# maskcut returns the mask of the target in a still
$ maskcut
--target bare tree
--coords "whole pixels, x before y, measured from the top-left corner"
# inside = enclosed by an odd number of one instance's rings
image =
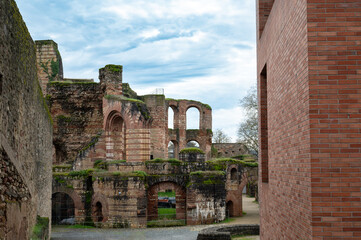
[[[241,106],[245,109],[246,113],[246,119],[240,123],[238,131],[239,142],[243,143],[248,149],[254,155],[258,156],[258,110],[257,95],[257,91],[256,87],[251,87],[247,95],[240,100]]]
[[[221,129],[216,129],[215,133],[214,131],[212,142],[215,143],[229,143],[231,142],[231,138],[224,133]]]

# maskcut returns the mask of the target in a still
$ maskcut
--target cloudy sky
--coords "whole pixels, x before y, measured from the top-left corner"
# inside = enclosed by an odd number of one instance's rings
[[[138,94],[150,94],[157,88],[163,88],[166,96],[172,98],[197,100],[210,105],[213,110],[213,130],[221,129],[235,141],[237,137],[237,127],[243,116],[242,110],[239,106],[239,101],[256,81],[256,63],[255,0],[134,0],[130,1],[118,0],[16,0],[23,17],[34,40],[52,39],[57,42],[62,56],[65,78],[92,78],[98,82],[98,69],[107,64],[119,64],[124,66],[123,75],[123,82],[128,82]]]

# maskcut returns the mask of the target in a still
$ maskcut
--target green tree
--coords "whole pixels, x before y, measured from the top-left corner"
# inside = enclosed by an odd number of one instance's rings
[[[241,107],[245,110],[246,114],[246,119],[242,122],[241,122],[239,126],[238,131],[239,142],[243,143],[252,154],[258,156],[258,108],[257,95],[257,91],[256,87],[251,87],[247,95],[240,100]]]

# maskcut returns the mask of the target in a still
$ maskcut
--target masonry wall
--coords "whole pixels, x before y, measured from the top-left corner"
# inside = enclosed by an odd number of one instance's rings
[[[54,122],[54,144],[55,152],[54,163],[58,164],[70,161],[74,161],[81,150],[85,150],[92,140],[92,139],[103,132],[103,105],[102,107],[103,92],[98,83],[88,82],[83,83],[65,82],[50,82],[47,87],[48,93],[47,97],[53,118]]]
[[[36,52],[34,43],[23,21],[15,2],[15,1],[0,1],[0,122],[0,239],[27,239],[31,237],[32,229],[36,222],[37,215],[50,219],[51,207],[50,197],[51,193],[52,124],[37,77],[36,58]],[[43,236],[49,236],[48,228]]]
[[[245,146],[241,143],[213,143],[212,146],[217,149],[217,156],[214,157],[232,157],[248,154],[248,152]]]
[[[260,115],[260,140],[259,181],[261,228],[261,239],[308,239],[312,238],[311,180],[310,145],[308,64],[307,13],[307,6],[306,1],[297,0],[281,1],[275,0],[270,11],[262,35],[258,34],[257,50],[258,60],[258,80]],[[273,1],[257,1],[257,9],[270,8],[261,4],[270,4]],[[258,10],[258,28],[262,25],[259,20],[263,17]]]
[[[312,173],[311,177],[312,185],[312,234],[314,239],[361,239],[361,140],[360,126],[361,120],[361,80],[360,76],[361,72],[361,4],[360,0],[336,1],[326,0],[324,1],[309,1],[307,10],[308,18],[309,90],[310,98],[310,135],[311,141],[310,146]]]
[[[361,235],[360,220],[361,167],[360,162],[360,84],[359,80],[360,68],[360,25],[361,3],[356,0],[344,1],[325,0],[321,1],[275,1],[269,15],[262,34],[258,41],[258,79],[260,96],[261,115],[259,124],[261,132],[260,139],[261,152],[260,157],[260,172],[261,238],[266,239],[359,239]],[[258,4],[265,2],[260,0]]]

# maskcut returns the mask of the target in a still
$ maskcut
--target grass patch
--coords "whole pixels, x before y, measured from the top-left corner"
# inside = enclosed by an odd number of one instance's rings
[[[159,227],[168,227],[181,226],[185,226],[185,220],[168,220],[162,219],[164,220],[157,220],[149,221],[147,222],[147,226],[148,228]]]
[[[174,208],[158,208],[158,219],[162,220],[164,219],[168,219],[168,220],[172,219],[176,219],[176,209]]]
[[[173,191],[169,192],[158,192],[158,196],[161,197],[175,197],[175,192]]]
[[[214,224],[218,224],[229,223],[235,221],[235,218],[226,218],[226,219],[220,222]]]

